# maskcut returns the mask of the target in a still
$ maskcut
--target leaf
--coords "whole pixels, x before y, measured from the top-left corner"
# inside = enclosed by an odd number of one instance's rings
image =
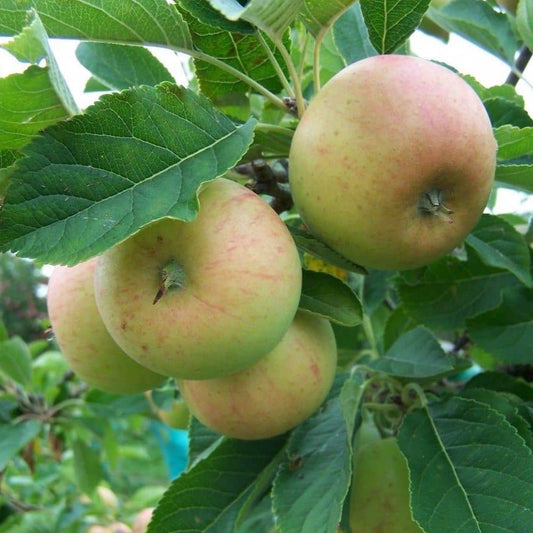
[[[520,103],[516,101],[497,96],[484,99],[483,103],[489,115],[493,128],[497,128],[503,126],[510,125],[522,128],[533,126],[533,120],[529,115],[526,109],[524,109],[524,103]]]
[[[394,376],[414,379],[435,376],[453,370],[452,360],[446,354],[432,333],[424,327],[418,326],[401,336],[396,340],[382,358],[371,362],[370,367]]]
[[[533,290],[522,288],[503,292],[503,303],[496,308],[467,321],[470,339],[503,362],[517,364],[527,364],[533,362]]]
[[[430,8],[428,12],[428,17],[444,29],[459,35],[503,60],[509,65],[513,64],[514,56],[519,45],[506,14],[495,10],[486,2],[482,0],[454,0],[440,9]]]
[[[165,83],[155,88],[145,86],[105,96],[83,114],[49,129],[25,148],[26,155],[12,175],[0,228],[0,248],[15,250],[26,256],[52,263],[74,264],[97,254],[126,238],[153,220],[163,217],[172,217],[184,220],[194,219],[198,208],[197,191],[200,184],[221,175],[239,160],[252,140],[254,119],[238,127],[226,117],[215,110],[208,100],[184,88]]]
[[[47,56],[47,51],[43,43],[39,34],[36,17],[30,24],[22,29],[22,31],[11,40],[4,44],[0,45],[0,47],[8,51],[21,62],[26,62],[36,64]]]
[[[473,317],[497,306],[501,303],[502,291],[510,287],[519,286],[515,276],[508,272],[496,269],[482,264],[473,256],[466,262],[453,257],[444,258],[421,270],[399,277],[397,285],[400,298],[408,315],[419,322],[435,329],[451,329],[463,327],[466,319]]]
[[[275,439],[252,441],[226,439],[206,458],[198,462],[175,480],[159,502],[147,533],[166,533],[184,531],[191,533],[214,533],[231,530],[237,516],[250,491],[254,491],[254,484],[257,477],[273,460],[285,443],[284,436]]]
[[[74,460],[74,471],[77,484],[81,491],[88,493],[92,492],[103,478],[104,474],[100,458],[99,452],[91,447],[80,439],[76,439],[72,444],[72,448]]]
[[[244,7],[236,0],[208,0],[213,7],[218,10],[228,19],[232,21],[242,20],[246,21],[260,29],[271,36],[280,37],[292,22],[298,13],[302,5],[304,0],[250,0]]]
[[[53,124],[68,117],[68,113],[58,96],[50,80],[48,68],[42,68],[35,66],[30,66],[23,74],[16,73],[0,80],[0,100],[2,104],[2,112],[0,116],[0,149],[18,149],[25,145],[40,131]]]
[[[528,155],[533,155],[533,127],[520,128],[511,125],[499,126],[493,131],[498,145],[498,160],[513,159]]]
[[[232,33],[239,33],[243,34],[250,33],[255,33],[256,29],[249,23],[244,20],[238,20],[234,21],[227,18],[219,11],[212,6],[209,2],[194,0],[178,0],[179,6],[186,10],[198,20],[203,23],[209,26]]]
[[[15,337],[0,342],[0,370],[12,379],[21,385],[26,385],[31,381],[32,375],[32,358],[27,345],[20,337]]]
[[[383,338],[384,349],[388,350],[399,337],[405,333],[413,329],[418,325],[417,321],[408,316],[403,306],[399,305],[392,312],[389,316],[386,323]]]
[[[191,417],[188,432],[188,468],[192,467],[199,461],[206,457],[224,440],[223,436],[211,430],[198,421],[195,417]]]
[[[415,520],[420,523],[426,533],[440,533],[447,531],[475,532],[510,531],[514,533],[529,533],[533,517],[533,455],[515,429],[506,419],[504,415],[485,404],[470,399],[454,398],[447,401],[430,404],[427,408],[408,414],[400,428],[398,443],[409,464],[412,509]]]
[[[0,447],[0,471],[3,471],[14,456],[33,439],[37,436],[41,428],[41,423],[36,420],[27,420],[15,424],[11,423],[7,424],[0,424],[0,441],[2,444]]]
[[[165,81],[174,82],[173,77],[163,64],[146,48],[132,45],[122,45],[110,43],[86,42],[81,42],[76,49],[76,57],[83,66],[92,73],[93,77],[107,88],[113,90],[120,90],[135,86],[146,85],[154,86]]]
[[[334,40],[340,53],[345,60],[346,64],[350,64],[367,57],[378,55],[370,40],[369,36],[361,10],[360,2],[357,2],[337,20],[333,27]]]
[[[361,377],[356,376],[344,382],[339,396],[333,397],[316,413],[292,432],[287,445],[285,461],[280,465],[272,490],[273,505],[277,526],[285,533],[328,533],[334,531],[341,517],[343,504],[351,481],[352,457],[352,438],[354,423],[362,398]]]
[[[26,13],[32,6],[38,12],[45,29],[50,37],[60,37],[123,43],[160,45],[182,50],[191,50],[192,44],[187,26],[181,18],[174,5],[164,0],[138,0],[126,3],[114,0],[41,0],[3,0],[0,9],[0,34],[11,35],[19,32],[26,24]]]
[[[398,49],[410,36],[419,25],[430,3],[430,0],[414,0],[410,2],[400,2],[393,0],[360,0],[361,8],[368,31],[370,40],[375,49],[381,54],[391,53]]]
[[[336,0],[332,1],[316,0],[304,0],[301,10],[299,15],[308,31],[315,37],[324,32],[332,25],[335,20],[339,17],[353,4],[355,0]]]
[[[497,183],[500,183],[513,188],[530,193],[533,193],[533,164],[523,164],[519,165],[515,164],[510,164],[508,165],[498,165],[496,169],[495,179]]]
[[[473,248],[486,265],[510,271],[523,283],[529,287],[533,286],[530,271],[531,264],[529,248],[527,243],[521,234],[517,232],[513,226],[505,221],[500,217],[484,214],[476,226],[466,238],[467,245]]]
[[[485,371],[475,376],[466,383],[465,388],[467,389],[472,388],[487,389],[511,394],[520,398],[526,402],[533,402],[533,388],[530,384],[504,373],[489,371]]]
[[[351,327],[359,324],[362,320],[362,309],[360,301],[348,285],[339,279],[335,277],[325,273],[303,270],[302,291],[299,307],[342,325]]]
[[[516,24],[519,34],[530,50],[533,49],[533,0],[520,0],[517,8],[516,19]]]

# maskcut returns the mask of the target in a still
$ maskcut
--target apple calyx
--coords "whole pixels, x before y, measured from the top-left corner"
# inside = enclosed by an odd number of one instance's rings
[[[445,206],[442,201],[442,191],[439,189],[432,189],[420,197],[419,207],[418,205],[420,211],[433,215],[438,216],[447,222],[451,224],[453,220],[450,215],[454,212]]]
[[[175,260],[170,260],[160,272],[161,281],[152,304],[156,304],[168,291],[172,287],[182,288],[185,284],[185,272],[182,266]]]

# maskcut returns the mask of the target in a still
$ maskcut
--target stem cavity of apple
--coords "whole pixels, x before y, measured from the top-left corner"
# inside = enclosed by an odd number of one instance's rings
[[[170,260],[160,272],[160,277],[161,281],[152,304],[156,304],[168,291],[171,287],[183,288],[185,284],[185,272],[182,266],[176,260]]]
[[[454,212],[445,206],[442,201],[442,191],[439,189],[431,189],[420,198],[419,207],[419,211],[433,215],[438,216],[450,224],[454,222],[450,215]]]

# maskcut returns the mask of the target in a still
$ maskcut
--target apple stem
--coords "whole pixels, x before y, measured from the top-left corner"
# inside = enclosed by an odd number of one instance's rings
[[[442,201],[442,191],[438,189],[432,189],[421,197],[419,205],[419,209],[424,212],[428,213],[432,215],[438,216],[447,222],[451,224],[453,220],[450,215],[454,212],[445,206]]]
[[[166,293],[172,287],[182,288],[185,283],[185,272],[182,266],[176,260],[172,260],[160,271],[161,278],[161,282],[153,301],[155,305]]]

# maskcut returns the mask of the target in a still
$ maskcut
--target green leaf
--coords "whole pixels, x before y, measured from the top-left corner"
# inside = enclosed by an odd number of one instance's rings
[[[529,287],[533,286],[530,269],[531,264],[529,247],[523,236],[515,230],[515,228],[500,217],[484,214],[476,226],[468,236],[466,240],[467,245],[473,248],[486,265],[510,271],[523,283]]]
[[[529,155],[533,155],[533,127],[520,128],[510,125],[497,127],[494,132],[498,145],[498,160],[513,159]]]
[[[410,472],[411,502],[414,517],[427,533],[441,533],[445,531],[460,531],[464,533],[476,533],[494,531],[511,531],[515,533],[530,533],[533,516],[533,454],[504,415],[484,403],[462,398],[453,398],[447,401],[431,404],[427,408],[408,414],[400,428],[398,443],[408,462]]]
[[[360,301],[350,287],[345,283],[336,277],[323,273],[303,270],[302,291],[299,307],[342,325],[350,327],[357,325],[362,322],[362,309]]]
[[[475,376],[467,382],[465,388],[487,389],[507,393],[515,396],[527,402],[533,402],[533,386],[530,384],[504,373],[491,371],[486,371]]]
[[[72,444],[72,448],[74,460],[74,469],[77,485],[83,492],[90,493],[93,491],[102,479],[104,475],[99,452],[80,439],[76,439]]]
[[[271,36],[280,37],[292,22],[298,13],[302,5],[304,0],[250,0],[244,7],[236,0],[208,0],[213,7],[218,10],[228,19],[232,21],[244,20],[255,26]]]
[[[198,421],[195,417],[191,417],[188,432],[188,469],[195,465],[198,461],[206,457],[224,440],[223,436],[211,430]]]
[[[285,460],[280,466],[272,490],[273,505],[277,526],[285,533],[328,533],[334,531],[341,517],[343,504],[351,481],[352,459],[352,434],[362,395],[361,383],[349,378],[342,387],[340,396],[330,399],[323,408],[293,431],[288,441]]]
[[[398,305],[388,317],[384,331],[383,340],[384,349],[388,350],[399,337],[405,333],[415,328],[418,324],[418,322],[409,316],[402,305]]]
[[[48,68],[42,68],[35,66],[30,66],[23,74],[16,73],[0,80],[0,100],[2,104],[2,112],[0,116],[0,150],[17,149],[25,145],[41,130],[67,117],[68,113],[58,96],[51,82]]]
[[[45,58],[47,54],[47,50],[42,41],[36,17],[35,19],[10,41],[4,44],[0,45],[0,47],[8,51],[21,62],[28,62],[36,65],[41,60]]]
[[[32,358],[27,345],[20,337],[15,337],[0,342],[0,370],[16,382],[22,385],[26,385],[31,381],[32,375]]]
[[[360,2],[357,2],[337,20],[333,27],[333,32],[334,40],[340,53],[345,60],[346,64],[350,64],[367,57],[378,55],[370,40],[368,32],[361,10]]]
[[[496,182],[516,189],[530,193],[533,193],[533,164],[508,164],[503,165],[497,165],[495,177]]]
[[[507,15],[492,8],[489,3],[482,0],[454,0],[440,9],[431,6],[427,16],[444,29],[459,35],[498,57],[510,65],[514,64],[514,56],[519,45],[512,28]]]
[[[516,24],[519,34],[530,50],[533,50],[533,0],[520,0],[517,8],[516,19]]]
[[[174,5],[164,0],[138,0],[126,3],[114,0],[41,0],[3,0],[0,9],[0,34],[11,35],[19,33],[26,24],[27,11],[33,7],[38,13],[49,36],[88,40],[169,46],[177,49],[188,50],[192,48],[188,27],[181,18]]]
[[[398,49],[409,37],[419,25],[430,3],[430,0],[414,0],[410,2],[400,2],[393,0],[360,0],[361,7],[372,45],[381,54],[391,53]]]
[[[209,2],[194,0],[178,0],[178,4],[201,22],[209,26],[233,33],[239,33],[243,34],[250,33],[254,33],[256,30],[252,25],[244,20],[229,20],[219,11],[212,6]]]
[[[97,254],[126,238],[153,220],[163,217],[172,217],[183,220],[193,220],[198,210],[197,190],[200,184],[221,175],[234,165],[246,151],[252,139],[254,119],[238,127],[226,117],[215,110],[208,100],[184,88],[165,83],[154,88],[145,86],[105,96],[82,115],[49,129],[25,148],[26,155],[12,175],[0,228],[0,248],[15,250],[25,256],[40,259],[44,262],[74,264]]]
[[[154,86],[165,81],[174,82],[173,77],[163,64],[146,48],[132,45],[122,45],[110,43],[81,42],[76,49],[76,56],[82,65],[90,71],[95,79],[109,89],[114,90],[120,90],[135,86],[146,85]]]
[[[37,436],[41,428],[41,423],[36,420],[27,420],[16,424],[0,424],[0,441],[2,444],[0,447],[0,471],[3,471],[14,456],[33,439]]]
[[[408,315],[417,321],[432,328],[441,329],[451,329],[463,327],[466,319],[473,317],[497,306],[501,303],[502,291],[510,287],[520,286],[514,274],[484,265],[473,255],[465,262],[453,257],[446,257],[421,270],[406,274],[399,278],[397,286],[400,298]]]
[[[156,509],[148,533],[167,533],[181,531],[192,533],[215,533],[225,531],[231,531],[238,514],[248,495],[252,491],[257,477],[273,460],[285,443],[284,436],[275,439],[252,441],[226,439],[209,455],[177,478],[164,495]]]
[[[529,115],[526,109],[524,109],[524,103],[498,96],[483,99],[483,103],[489,115],[493,128],[497,128],[506,125],[510,125],[522,128],[533,126],[533,120]]]
[[[533,290],[523,288],[504,291],[502,304],[496,308],[467,321],[469,335],[472,340],[486,351],[498,358],[501,362],[517,364],[527,364],[532,362],[533,358]]]
[[[434,376],[453,370],[452,360],[446,354],[432,333],[424,327],[418,326],[401,336],[396,340],[382,358],[370,363],[371,367],[394,376],[414,379]]]
[[[299,15],[308,31],[315,37],[324,32],[332,25],[335,20],[339,17],[353,4],[355,0],[336,0],[332,1],[316,0],[304,0],[301,10]]]

